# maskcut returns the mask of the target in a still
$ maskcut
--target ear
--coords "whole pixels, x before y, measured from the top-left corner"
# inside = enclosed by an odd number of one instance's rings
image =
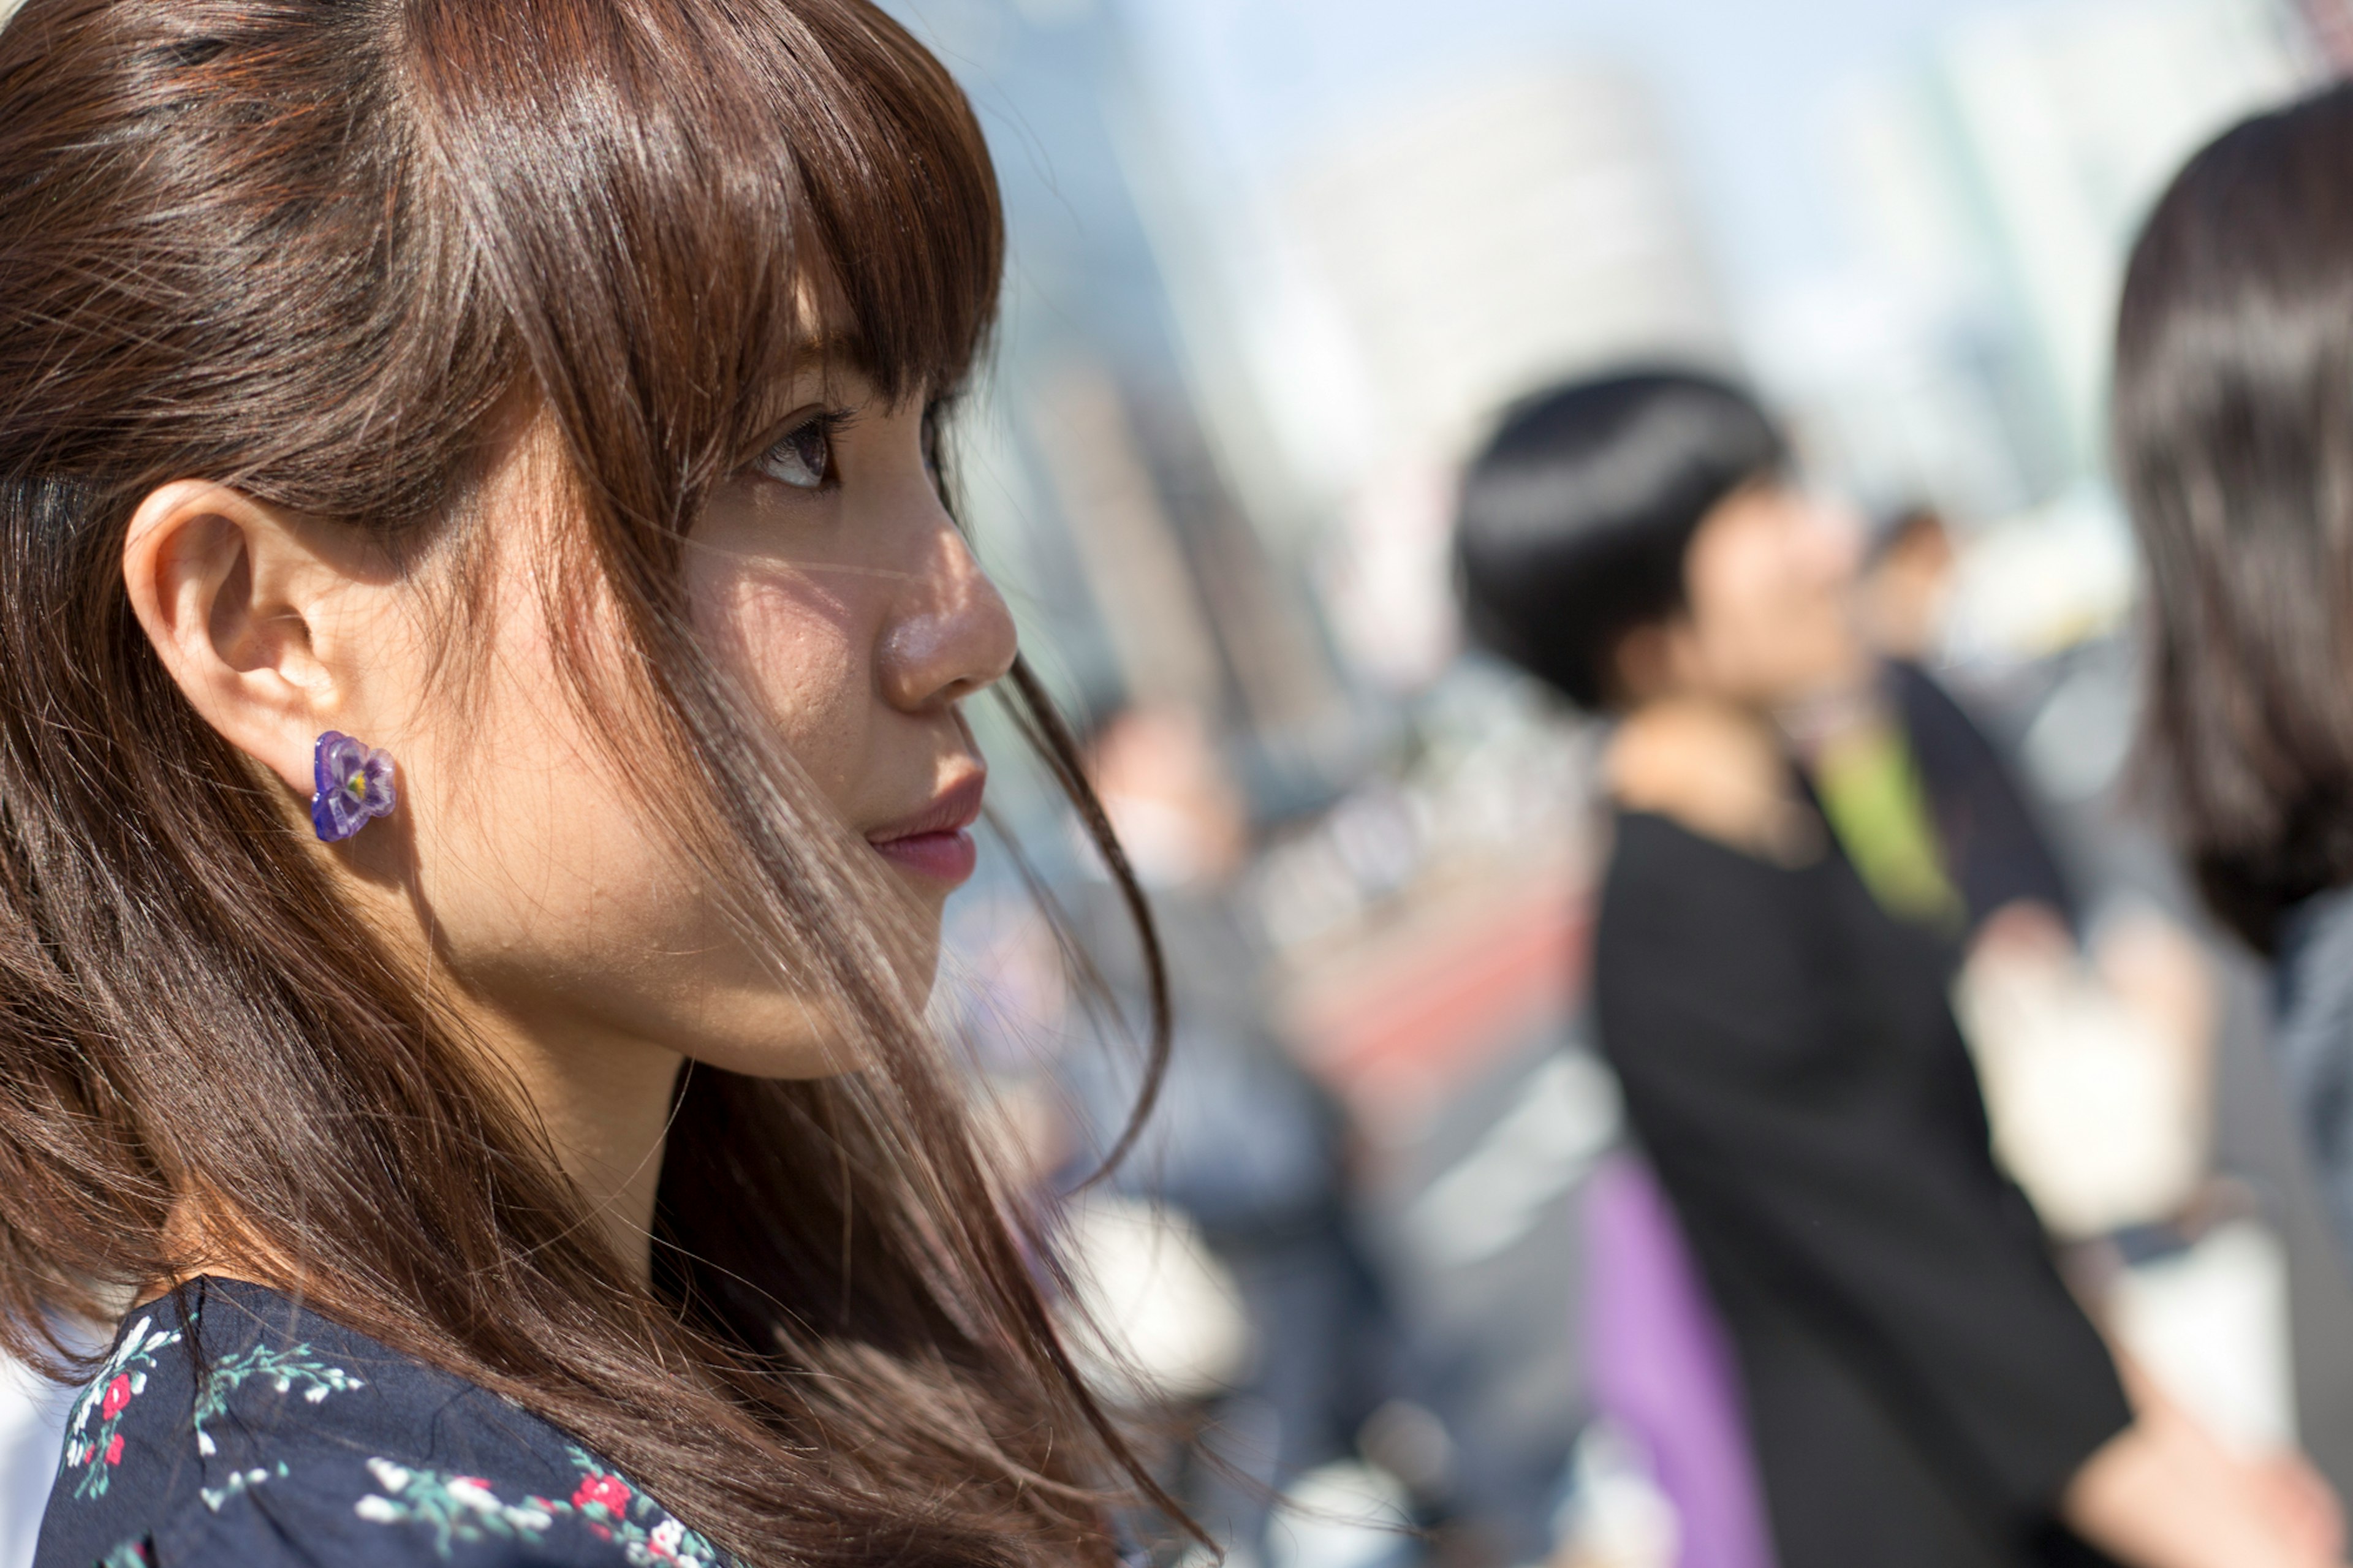
[[[314,524],[216,482],[189,480],[169,483],[148,495],[134,511],[127,535],[121,568],[131,605],[164,667],[198,714],[234,745],[303,795],[312,788],[312,749],[319,731],[332,727],[341,695],[330,663],[320,656],[318,631],[347,576],[318,552]]]

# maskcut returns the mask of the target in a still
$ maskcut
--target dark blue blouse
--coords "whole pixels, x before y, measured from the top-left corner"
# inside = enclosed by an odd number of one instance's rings
[[[206,1279],[187,1287],[185,1318],[170,1296],[131,1312],[101,1372],[71,1408],[61,1467],[43,1521],[34,1568],[272,1568],[301,1563],[371,1568],[550,1564],[597,1568],[729,1568],[733,1563],[604,1462],[541,1419],[474,1384],[430,1368],[311,1313],[283,1294],[251,1284]]]

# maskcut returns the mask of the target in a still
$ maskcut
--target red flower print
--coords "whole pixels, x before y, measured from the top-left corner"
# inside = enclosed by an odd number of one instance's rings
[[[591,1475],[582,1480],[572,1499],[574,1506],[585,1510],[593,1506],[601,1507],[613,1519],[622,1518],[632,1495],[628,1488],[617,1475]]]
[[[111,1466],[120,1465],[123,1450],[123,1438],[118,1431],[111,1439],[104,1456],[106,1463]]]
[[[102,1418],[111,1420],[119,1415],[131,1400],[133,1391],[129,1375],[118,1374],[109,1384],[102,1396],[100,1411]]]

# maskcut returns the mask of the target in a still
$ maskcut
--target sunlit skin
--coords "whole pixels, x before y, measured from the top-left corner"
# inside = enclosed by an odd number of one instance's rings
[[[771,1078],[839,1071],[846,1050],[715,908],[705,883],[633,797],[563,680],[544,602],[561,506],[544,428],[525,420],[501,449],[479,510],[486,549],[436,551],[402,574],[361,531],[315,521],[206,481],[162,486],[137,508],[124,552],[124,579],[140,621],[195,710],[283,787],[289,828],[307,836],[312,745],[331,727],[391,751],[398,766],[399,807],[341,846],[312,846],[366,919],[445,994],[523,1089],[621,1258],[643,1274],[669,1096],[683,1060]],[[961,706],[1008,671],[1016,652],[1011,617],[946,512],[924,458],[923,400],[884,405],[855,373],[814,363],[776,395],[776,421],[699,518],[688,539],[688,588],[698,636],[753,697],[823,802],[904,898],[896,942],[911,989],[928,985],[944,900],[969,873],[983,773]],[[449,631],[448,572],[487,573],[489,621],[450,679],[433,658]],[[234,1245],[201,1241],[216,1271],[235,1272]],[[588,603],[558,606],[567,616],[605,615]]]

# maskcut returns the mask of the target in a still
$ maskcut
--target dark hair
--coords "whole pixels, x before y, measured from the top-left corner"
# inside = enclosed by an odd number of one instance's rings
[[[1154,1489],[1071,1366],[965,1123],[961,1092],[891,955],[879,883],[759,712],[692,637],[680,567],[684,537],[713,485],[741,468],[780,371],[815,342],[814,296],[845,301],[854,353],[886,398],[944,397],[970,366],[995,312],[1003,242],[997,185],[966,100],[937,62],[865,0],[29,0],[0,31],[0,1344],[65,1370],[52,1325],[202,1266],[166,1223],[189,1200],[219,1215],[322,1312],[514,1400],[596,1447],[707,1536],[752,1563],[1015,1563],[1111,1560],[1104,1488]],[[762,1081],[698,1065],[682,1079],[660,1179],[652,1289],[633,1285],[558,1166],[543,1127],[336,893],[276,799],[181,697],[127,605],[120,561],[132,508],[161,482],[202,477],[451,561],[485,528],[524,524],[469,507],[492,447],[519,425],[538,434],[560,472],[546,607],[575,690],[646,813],[707,871],[713,899],[855,1040],[860,1069],[816,1082]],[[1064,727],[1018,666],[1013,701],[1145,918]]]
[[[2145,552],[2148,575],[2148,673],[2140,757],[2204,898],[2218,917],[2262,952],[2271,949],[2280,914],[2301,898],[2353,880],[2353,85],[2242,122],[2199,153],[2176,178],[2149,217],[2132,252],[2118,317],[2112,436],[2116,475]]]
[[[1778,431],[1751,397],[1722,381],[1689,372],[1645,369],[1548,391],[1514,405],[1468,471],[1460,500],[1456,549],[1467,626],[1473,638],[1546,681],[1580,706],[1598,710],[1617,700],[1615,655],[1627,632],[1671,616],[1685,604],[1685,550],[1704,518],[1733,491],[1779,468],[1787,455]]]

